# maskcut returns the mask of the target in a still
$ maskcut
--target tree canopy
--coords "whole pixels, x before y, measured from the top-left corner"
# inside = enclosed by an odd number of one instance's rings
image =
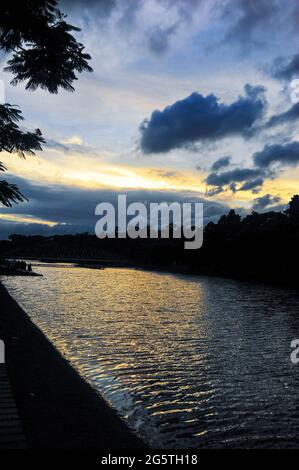
[[[84,50],[84,46],[75,39],[72,33],[80,30],[66,22],[66,16],[58,9],[56,0],[25,0],[21,2],[14,0],[1,0],[0,7],[0,50],[9,55],[7,65],[4,70],[12,73],[13,77],[11,84],[16,85],[21,82],[25,82],[26,89],[33,91],[40,88],[56,94],[60,88],[69,91],[74,91],[73,83],[77,78],[76,73],[93,70],[88,63],[91,58]],[[17,123],[23,119],[21,111],[14,105],[6,103],[0,105],[0,152],[4,151],[17,154],[24,159],[27,154],[34,155],[36,151],[42,150],[42,145],[45,141],[39,128],[32,132],[22,130]],[[0,180],[0,203],[6,206],[24,200],[24,196],[20,193],[17,187],[3,180]],[[5,171],[5,167],[0,163],[0,170]]]

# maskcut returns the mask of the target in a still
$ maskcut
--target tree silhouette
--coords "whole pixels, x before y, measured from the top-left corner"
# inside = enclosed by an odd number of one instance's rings
[[[231,227],[237,225],[241,222],[241,218],[240,215],[236,214],[235,210],[231,209],[227,215],[224,215],[220,217],[219,224],[221,225],[225,225]]]
[[[0,7],[0,50],[12,55],[5,70],[13,74],[12,86],[22,82],[26,82],[26,89],[33,91],[39,87],[53,93],[57,93],[60,88],[74,92],[73,81],[77,79],[76,72],[93,71],[88,64],[90,56],[83,52],[84,46],[76,41],[71,32],[80,30],[65,21],[66,17],[57,7],[57,0],[25,0],[21,2],[14,0],[1,0]],[[42,137],[41,131],[37,129],[33,132],[25,132],[20,129],[17,123],[23,119],[21,111],[14,106],[6,103],[0,105],[0,152],[17,153],[20,157],[25,158],[26,154],[35,154],[35,151],[42,150],[42,144],[46,142]],[[25,199],[16,186],[0,179],[0,202],[6,206],[10,206],[12,202],[16,203]],[[5,171],[5,167],[0,164],[0,170]]]
[[[298,195],[294,195],[291,200],[289,204],[289,208],[285,211],[288,216],[292,219],[296,219],[299,220],[299,197]]]
[[[34,235],[29,236],[11,235],[8,240],[0,240],[0,254],[6,258],[37,259],[77,262],[80,258],[82,265],[121,265],[138,266],[196,274],[204,274],[235,278],[250,281],[259,281],[299,288],[298,270],[299,260],[298,246],[299,236],[299,226],[298,219],[288,215],[288,211],[282,212],[271,211],[262,213],[254,212],[242,218],[232,209],[228,214],[222,216],[218,222],[210,222],[204,229],[203,246],[197,250],[184,250],[184,238],[154,239],[107,238],[100,240],[94,235],[86,233],[74,235],[51,235],[47,237]],[[288,208],[293,208],[295,200],[298,205],[299,195],[292,198]]]

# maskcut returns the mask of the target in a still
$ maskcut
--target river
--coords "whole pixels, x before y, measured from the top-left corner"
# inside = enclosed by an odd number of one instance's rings
[[[176,275],[129,269],[115,269],[95,270],[62,265],[44,266],[40,264],[34,269],[44,277],[3,277],[3,281],[10,292],[31,318],[70,362],[100,393],[141,437],[152,446],[158,448],[299,447],[299,367],[290,362],[291,341],[299,336],[299,294],[294,291],[217,278]]]

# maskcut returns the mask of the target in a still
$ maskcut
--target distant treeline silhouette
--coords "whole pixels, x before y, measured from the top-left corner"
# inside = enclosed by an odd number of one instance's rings
[[[96,236],[85,233],[83,234],[47,237],[11,235],[9,240],[0,241],[0,257],[14,257],[64,260],[95,260],[127,265],[200,274],[206,274],[282,284],[299,287],[298,275],[299,271],[299,196],[295,195],[290,202],[288,209],[284,212],[271,211],[264,213],[253,212],[242,219],[233,209],[221,217],[217,223],[210,222],[205,228],[203,247],[198,250],[184,250],[184,239],[112,239],[99,240]]]

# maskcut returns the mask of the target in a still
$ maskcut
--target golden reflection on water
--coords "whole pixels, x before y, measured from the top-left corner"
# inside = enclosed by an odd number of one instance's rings
[[[298,445],[296,434],[299,418],[295,396],[299,385],[297,369],[289,364],[289,344],[299,331],[299,320],[294,307],[298,302],[298,294],[226,280],[172,275],[126,269],[106,269],[102,271],[67,267],[38,267],[43,278],[5,278],[5,284],[31,317],[83,376],[87,378],[128,422],[130,426],[155,447],[222,447],[260,445]]]

